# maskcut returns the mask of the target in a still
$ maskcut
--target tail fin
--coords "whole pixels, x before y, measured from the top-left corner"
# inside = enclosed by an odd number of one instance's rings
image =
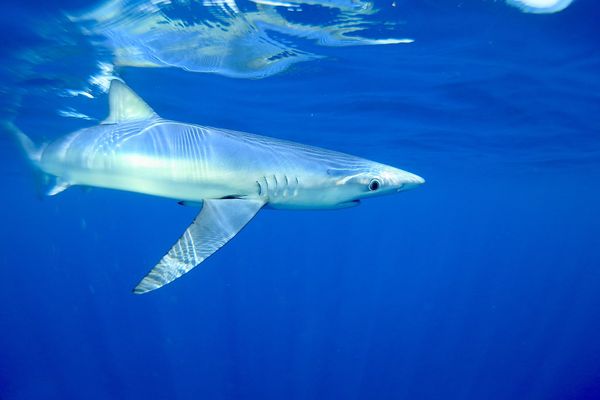
[[[43,147],[39,147],[35,145],[33,141],[23,132],[11,121],[2,121],[2,126],[11,133],[31,163],[37,166],[41,158]]]
[[[71,185],[55,176],[43,172],[39,165],[45,145],[40,146],[36,146],[34,142],[11,121],[4,121],[0,121],[0,126],[1,126],[11,133],[32,165],[35,167],[34,170],[38,192],[40,195],[44,194],[48,196],[53,196],[63,191]]]

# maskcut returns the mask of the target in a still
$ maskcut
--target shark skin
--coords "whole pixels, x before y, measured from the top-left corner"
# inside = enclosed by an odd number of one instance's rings
[[[134,293],[140,294],[157,289],[183,275],[202,262],[235,236],[264,206],[277,209],[332,209],[356,206],[362,199],[404,191],[425,183],[422,177],[396,168],[338,152],[257,135],[167,120],[160,117],[136,94],[120,80],[113,80],[109,92],[109,117],[99,125],[73,132],[45,145],[38,147],[14,125],[7,124],[33,165],[56,183],[46,194],[55,195],[72,186],[78,185],[121,190],[169,198],[184,204],[201,206],[198,215],[182,236],[135,288]]]

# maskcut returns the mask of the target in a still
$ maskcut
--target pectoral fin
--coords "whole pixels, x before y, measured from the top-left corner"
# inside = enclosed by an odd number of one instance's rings
[[[170,250],[150,272],[142,280],[134,289],[134,293],[140,294],[157,289],[183,275],[202,262],[225,244],[239,232],[256,214],[263,207],[264,202],[259,200],[239,199],[217,199],[215,200],[204,200],[202,208],[200,212],[193,222]]]

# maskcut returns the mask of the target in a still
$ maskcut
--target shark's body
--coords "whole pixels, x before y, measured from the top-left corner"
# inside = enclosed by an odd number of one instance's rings
[[[308,209],[340,208],[356,205],[361,198],[408,189],[424,182],[422,178],[405,171],[345,154],[267,137],[171,121],[161,118],[121,81],[113,81],[109,95],[110,115],[104,123],[69,134],[41,148],[35,148],[26,136],[15,128],[13,129],[32,161],[40,170],[56,179],[56,184],[49,194],[56,194],[74,184],[130,191],[169,198],[188,204],[202,204],[202,209],[190,227],[173,247],[135,289],[135,293],[143,293],[160,287],[186,273],[213,253],[234,236],[265,205],[275,208]]]
[[[340,153],[266,137],[171,121],[156,117],[148,120],[101,125],[80,130],[49,144],[44,150],[39,164],[43,171],[57,177],[70,185],[83,185],[124,190],[165,197],[188,202],[200,202],[206,199],[237,198],[251,198],[262,199],[272,208],[339,208],[350,204],[340,200],[340,192],[345,189],[344,185],[335,185],[324,191],[323,186],[331,183],[331,177],[347,178],[348,173],[373,168],[375,164],[366,160]]]

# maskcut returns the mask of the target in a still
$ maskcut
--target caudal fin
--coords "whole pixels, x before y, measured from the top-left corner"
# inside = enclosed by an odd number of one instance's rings
[[[55,176],[43,172],[39,165],[45,145],[40,146],[36,146],[34,142],[11,121],[0,121],[0,126],[8,131],[14,138],[30,162],[34,167],[34,172],[37,188],[40,195],[44,194],[48,196],[53,196],[67,189],[71,184]]]
[[[20,147],[23,151],[30,162],[37,166],[41,158],[43,147],[36,146],[34,142],[11,121],[2,121],[2,125],[16,140]]]

